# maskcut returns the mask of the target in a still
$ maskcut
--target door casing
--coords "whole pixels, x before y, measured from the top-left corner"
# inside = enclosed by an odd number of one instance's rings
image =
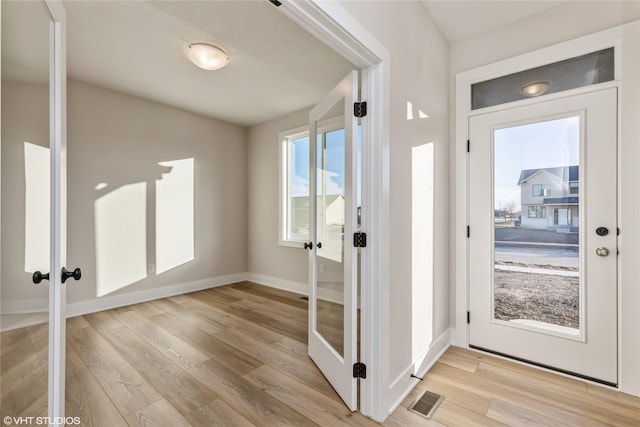
[[[361,70],[361,100],[367,101],[367,116],[361,119],[362,135],[362,230],[369,234],[369,245],[361,251],[361,291],[360,361],[367,366],[367,380],[360,383],[360,413],[382,422],[389,414],[390,405],[387,398],[389,375],[386,368],[387,364],[388,335],[389,309],[382,297],[388,294],[390,286],[389,263],[389,199],[389,127],[390,55],[386,48],[359,23],[350,16],[338,2],[323,2],[316,0],[283,0],[280,10],[295,22],[345,57]]]

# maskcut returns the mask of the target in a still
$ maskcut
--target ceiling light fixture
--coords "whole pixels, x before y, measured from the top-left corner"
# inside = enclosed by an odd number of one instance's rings
[[[526,85],[522,86],[521,91],[524,95],[530,97],[534,97],[539,96],[543,94],[550,88],[551,84],[549,81],[537,81],[535,82],[527,83]]]
[[[201,68],[207,70],[217,70],[226,66],[229,62],[229,57],[223,50],[213,45],[205,43],[194,43],[187,46],[186,55],[192,63]]]

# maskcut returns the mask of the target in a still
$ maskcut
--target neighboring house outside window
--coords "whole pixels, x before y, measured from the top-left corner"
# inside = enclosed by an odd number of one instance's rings
[[[579,166],[567,166],[561,167],[522,170],[518,182],[521,189],[521,207],[522,211],[521,228],[548,230],[554,230],[558,232],[577,232],[579,227]]]

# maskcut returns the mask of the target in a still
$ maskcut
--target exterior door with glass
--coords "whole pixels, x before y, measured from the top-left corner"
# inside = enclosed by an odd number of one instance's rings
[[[469,120],[470,151],[469,156],[469,329],[471,346],[612,385],[617,382],[617,88],[610,88],[475,116]]]
[[[353,366],[357,359],[357,260],[356,249],[350,242],[357,223],[357,213],[355,196],[356,180],[357,120],[353,114],[353,104],[358,92],[358,74],[353,70],[322,100],[310,111],[310,169],[311,241],[304,246],[310,249],[309,256],[310,287],[308,344],[310,356],[343,400],[351,410],[357,410],[357,380],[353,375]]]

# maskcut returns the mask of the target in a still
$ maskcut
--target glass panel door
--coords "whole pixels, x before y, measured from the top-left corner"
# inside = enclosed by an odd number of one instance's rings
[[[310,280],[311,290],[309,304],[309,354],[350,409],[354,411],[357,407],[357,380],[353,378],[352,369],[357,357],[357,255],[350,238],[357,227],[356,186],[357,157],[356,130],[356,119],[353,115],[353,102],[357,94],[357,74],[355,70],[344,78],[310,113],[310,135],[315,135],[310,141],[315,144],[310,151],[310,177],[312,224],[310,248]]]
[[[320,131],[317,135],[317,219],[316,250],[317,284],[318,295],[316,300],[317,308],[316,329],[340,356],[344,357],[344,260],[345,200],[345,129],[324,132]],[[336,109],[335,113],[340,113],[339,119],[344,116],[344,112]]]
[[[487,350],[612,385],[617,382],[617,88],[609,88],[474,116],[470,118],[469,187],[469,338],[471,347]]]
[[[1,272],[2,316],[0,339],[0,369],[1,417],[44,417],[48,416],[49,306],[49,282],[40,276],[38,285],[32,282],[34,272],[48,273],[50,269],[50,157],[50,83],[49,79],[50,13],[43,2],[11,2],[2,2],[2,69],[1,80],[2,84],[1,207],[2,267]]]

